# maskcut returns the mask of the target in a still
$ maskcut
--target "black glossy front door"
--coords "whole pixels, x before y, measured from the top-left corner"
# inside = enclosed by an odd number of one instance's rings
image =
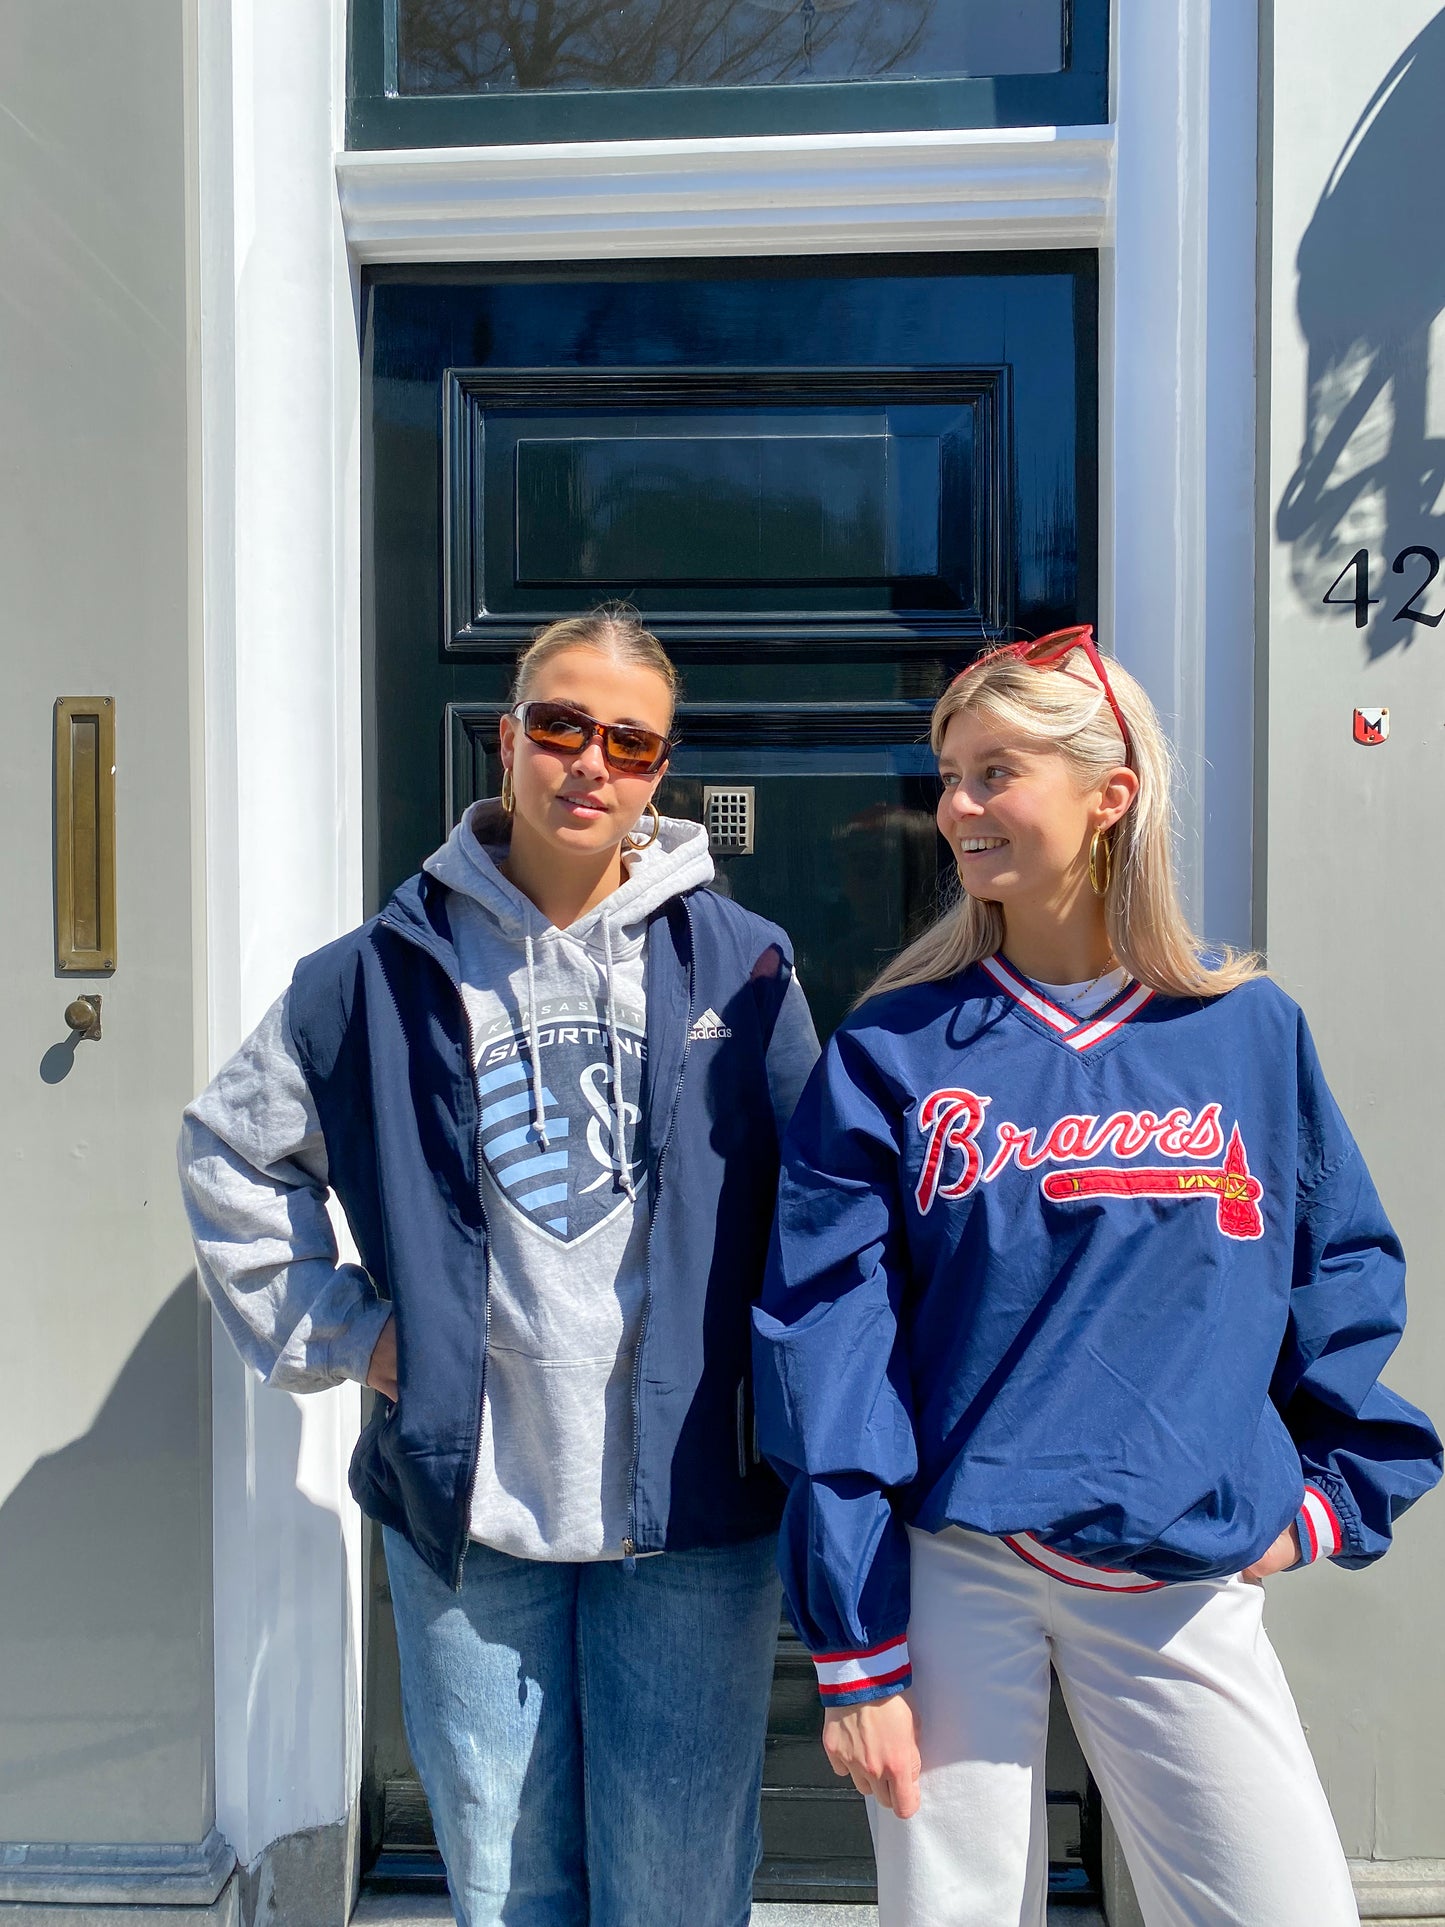
[[[378,273],[365,286],[367,883],[373,908],[435,845],[469,800],[499,788],[495,730],[517,648],[540,622],[616,597],[633,601],[679,662],[687,687],[663,809],[708,823],[722,889],[789,927],[821,1032],[828,1033],[885,958],[936,911],[942,858],[925,724],[933,696],[985,639],[1094,617],[1096,276],[1093,256],[991,256]],[[819,1719],[807,1656],[784,1633],[773,1704],[760,1893],[862,1899],[872,1884],[862,1804],[830,1776],[815,1741]],[[372,1846],[390,1876],[428,1875],[430,1838],[399,1725],[388,1601],[378,1556],[369,1601],[365,1812]],[[1076,1855],[1084,1777],[1060,1738],[1051,1767],[1061,1879]]]

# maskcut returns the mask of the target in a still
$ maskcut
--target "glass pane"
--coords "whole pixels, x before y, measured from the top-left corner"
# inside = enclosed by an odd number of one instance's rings
[[[397,0],[397,86],[404,96],[716,86],[745,86],[1054,73],[1063,70],[1065,0]]]

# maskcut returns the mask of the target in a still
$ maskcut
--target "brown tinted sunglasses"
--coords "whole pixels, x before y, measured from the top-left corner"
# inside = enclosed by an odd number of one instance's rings
[[[632,723],[604,724],[575,706],[557,701],[533,700],[520,703],[511,712],[528,741],[541,748],[562,756],[580,755],[594,740],[600,740],[604,761],[615,774],[632,777],[655,775],[678,739]]]

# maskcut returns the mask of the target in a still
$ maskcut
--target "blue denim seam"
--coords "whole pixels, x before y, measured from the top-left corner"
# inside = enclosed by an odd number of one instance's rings
[[[700,1749],[696,1744],[688,1750],[689,1778],[685,1807],[685,1813],[693,1814]],[[679,1891],[677,1898],[677,1909],[674,1915],[674,1927],[687,1927],[684,1909],[690,1897]],[[705,1669],[706,1662],[704,1656],[696,1655],[694,1661],[695,1674],[700,1677]],[[701,1630],[699,1625],[693,1630]]]
[[[573,1625],[574,1659],[577,1687],[577,1712],[581,1758],[583,1801],[583,1872],[589,1888],[589,1912],[591,1907],[589,1866],[593,1819],[593,1804],[591,1752],[588,1742],[588,1707],[587,1674],[583,1633],[583,1584],[580,1575],[574,1596]]]

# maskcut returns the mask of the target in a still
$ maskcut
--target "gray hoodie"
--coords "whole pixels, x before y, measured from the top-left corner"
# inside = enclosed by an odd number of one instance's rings
[[[509,822],[494,803],[475,805],[424,867],[451,890],[448,911],[472,1037],[480,1100],[480,1174],[489,1234],[489,1341],[471,1537],[518,1557],[568,1561],[620,1556],[627,1518],[631,1435],[630,1385],[646,1287],[647,1203],[633,1166],[645,1046],[644,953],[647,920],[670,897],[710,881],[714,871],[700,825],[666,818],[653,845],[629,856],[623,887],[565,930],[556,929],[499,871]],[[241,1353],[273,1382],[297,1390],[362,1377],[386,1313],[357,1267],[338,1267],[325,1211],[325,1149],[288,1029],[284,998],[186,1115],[181,1164],[203,1277]],[[819,1050],[805,1000],[794,978],[778,1017],[766,1067],[779,1129],[785,1125]],[[720,1023],[711,1011],[698,1015],[697,1032]]]

